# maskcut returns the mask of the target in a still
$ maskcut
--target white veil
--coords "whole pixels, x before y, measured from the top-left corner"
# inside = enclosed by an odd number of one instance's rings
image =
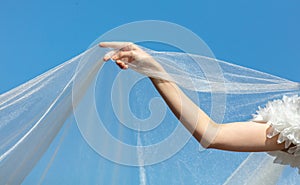
[[[18,87],[0,96],[0,184],[159,184],[297,184],[300,178],[296,169],[272,163],[273,158],[265,153],[242,153],[213,150],[204,150],[188,133],[161,101],[158,94],[147,78],[131,70],[121,71],[111,62],[103,65],[102,57],[108,50],[95,46],[78,56]],[[183,53],[153,51],[143,48],[161,64],[175,82],[206,112],[215,120],[222,123],[249,120],[258,107],[271,100],[287,95],[299,94],[300,87],[298,83],[232,64],[202,56]],[[159,78],[169,78],[164,75],[135,66],[130,67],[143,74]]]

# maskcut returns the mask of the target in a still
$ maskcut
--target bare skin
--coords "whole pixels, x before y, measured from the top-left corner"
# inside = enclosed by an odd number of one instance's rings
[[[175,83],[166,80],[149,77],[151,81],[166,103],[174,114],[202,145],[209,148],[213,148],[223,150],[245,152],[257,152],[283,150],[284,148],[284,143],[280,144],[277,144],[278,137],[268,138],[267,135],[269,129],[270,129],[269,125],[263,123],[249,122],[237,122],[225,124],[217,124],[203,111],[187,97]],[[115,61],[118,66],[122,69],[128,69],[131,64],[146,67],[154,71],[165,72],[163,68],[150,56],[135,44],[126,42],[103,42],[98,45],[101,47],[117,49],[116,51],[105,56],[102,60],[107,61],[111,59]],[[203,143],[208,142],[208,145]]]

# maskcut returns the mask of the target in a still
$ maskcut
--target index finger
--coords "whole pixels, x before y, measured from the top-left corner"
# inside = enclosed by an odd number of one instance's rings
[[[101,47],[110,48],[116,49],[119,49],[132,45],[132,43],[126,42],[102,42],[98,45]]]

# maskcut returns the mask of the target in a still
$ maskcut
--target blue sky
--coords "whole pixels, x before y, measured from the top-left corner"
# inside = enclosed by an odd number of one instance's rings
[[[0,94],[5,92],[60,64],[84,51],[97,37],[115,27],[133,21],[150,20],[158,20],[169,21],[183,26],[191,30],[204,40],[212,50],[217,58],[262,71],[295,81],[300,81],[299,69],[300,55],[300,26],[299,22],[300,16],[300,1],[284,1],[274,0],[260,1],[256,0],[248,1],[204,1],[200,0],[188,1],[160,1],[156,0],[150,1],[139,1],[135,0],[129,1],[86,1],[80,0],[76,1],[70,0],[61,1],[57,0],[48,1],[42,0],[19,1],[11,0],[0,2],[0,52],[1,56],[0,79]]]
[[[230,1],[160,1],[156,0],[152,1],[79,1],[68,0],[62,1],[55,0],[51,1],[20,1],[1,1],[0,12],[0,20],[1,24],[0,35],[0,52],[1,56],[0,79],[0,94],[12,88],[23,83],[80,53],[85,50],[92,41],[105,32],[119,25],[133,21],[153,19],[174,22],[190,29],[203,39],[210,47],[218,58],[269,73],[296,81],[300,81],[299,75],[300,47],[300,14],[299,10],[300,2],[296,1]]]

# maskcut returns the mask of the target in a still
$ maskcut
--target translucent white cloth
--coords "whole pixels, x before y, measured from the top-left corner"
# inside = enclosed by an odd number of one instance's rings
[[[185,145],[171,157],[154,165],[143,165],[153,156],[160,156],[161,152],[168,151],[181,140],[186,133],[179,135],[166,146],[151,156],[141,147],[137,147],[136,151],[129,153],[113,143],[95,130],[98,124],[94,124],[92,107],[96,107],[104,127],[114,137],[128,145],[139,146],[154,145],[182,126],[170,111],[166,111],[164,104],[156,103],[147,104],[159,96],[147,78],[135,84],[129,84],[131,77],[140,79],[141,75],[131,70],[121,71],[111,63],[103,64],[102,57],[109,51],[95,46],[74,58],[22,85],[0,96],[0,184],[58,184],[224,184],[298,184],[300,175],[294,173],[293,169],[270,162],[273,158],[265,153],[238,153],[213,150],[203,150],[194,139],[189,139]],[[129,66],[140,73],[159,78],[166,78],[175,82],[205,111],[215,120],[220,123],[249,120],[259,105],[261,106],[272,100],[280,98],[284,95],[298,95],[300,91],[298,83],[222,61],[201,56],[183,53],[147,51],[167,70],[168,76],[137,66]],[[83,115],[86,133],[94,134],[92,139],[103,142],[96,146],[104,151],[111,151],[111,156],[121,160],[128,156],[137,161],[140,166],[128,166],[112,162],[100,155],[88,144],[86,135],[79,131],[74,118],[79,114]],[[127,127],[133,125],[146,125],[151,124],[152,116],[161,118],[160,125],[148,132],[137,132]],[[89,102],[90,92],[94,93],[95,102]],[[121,81],[116,80],[119,74],[123,74]],[[130,85],[132,91],[125,95]],[[249,171],[254,175],[249,177]]]
[[[282,151],[274,152],[270,152],[271,155],[276,156],[274,162],[281,164],[287,165],[287,164],[293,167],[297,167],[300,171],[300,97],[296,95],[291,97],[285,96],[281,99],[274,100],[267,103],[266,107],[262,108],[260,107],[256,114],[254,116],[253,121],[260,122],[264,122],[271,126],[271,129],[267,137],[271,138],[278,135],[277,143],[285,143],[285,148],[287,149],[287,153]]]

